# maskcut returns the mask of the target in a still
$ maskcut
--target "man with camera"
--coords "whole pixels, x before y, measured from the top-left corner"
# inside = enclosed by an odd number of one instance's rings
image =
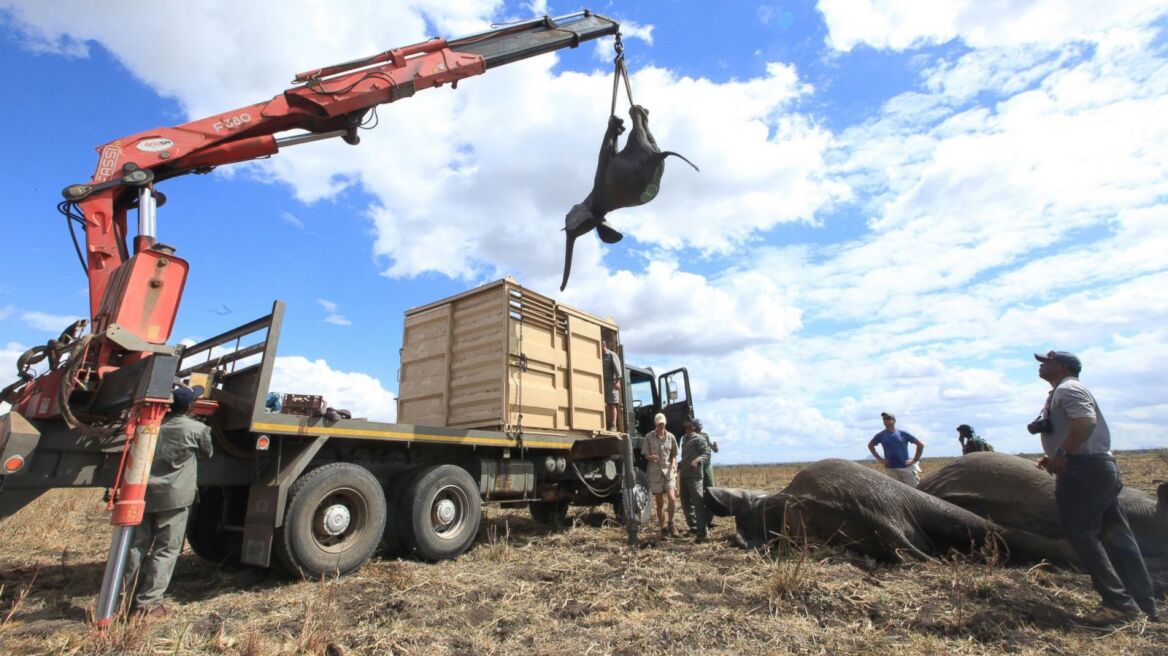
[[[1131,621],[1138,618],[1142,610],[1151,620],[1158,620],[1151,579],[1125,515],[1117,500],[1123,486],[1117,464],[1111,453],[1109,428],[1094,397],[1079,380],[1081,361],[1073,354],[1062,351],[1050,351],[1044,355],[1034,354],[1040,364],[1038,374],[1053,387],[1040,416],[1027,427],[1031,434],[1040,434],[1044,454],[1036,465],[1056,476],[1055,497],[1060,525],[1102,600],[1101,608],[1083,619],[1084,623],[1102,625]]]

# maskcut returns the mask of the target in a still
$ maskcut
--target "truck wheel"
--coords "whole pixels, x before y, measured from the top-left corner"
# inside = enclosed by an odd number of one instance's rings
[[[381,540],[386,521],[386,502],[384,492],[379,482],[368,470],[355,464],[342,462],[325,465],[302,475],[291,487],[283,525],[276,530],[276,557],[294,575],[309,579],[343,575],[360,567],[373,555]]]
[[[635,485],[632,492],[636,518],[639,524],[646,524],[651,517],[652,509],[652,497],[647,473],[639,467],[635,467]],[[620,520],[625,520],[625,513],[623,497],[623,488],[615,494],[612,502],[615,515]]]
[[[529,507],[532,518],[538,523],[542,525],[558,526],[564,523],[567,517],[569,506],[569,502],[565,500],[557,501],[534,501],[530,502]]]
[[[224,488],[212,487],[201,491],[198,502],[192,509],[187,528],[187,541],[193,551],[201,558],[221,565],[232,566],[240,565],[243,536],[240,530],[229,530],[224,528],[227,497]]]
[[[454,465],[446,464],[426,468],[420,471],[408,485],[403,500],[400,529],[404,542],[424,560],[437,561],[456,557],[468,549],[476,538],[481,519],[481,497],[476,483],[466,470]]]

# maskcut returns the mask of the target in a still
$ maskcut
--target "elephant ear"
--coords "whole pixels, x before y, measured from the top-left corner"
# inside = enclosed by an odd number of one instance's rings
[[[1158,500],[1157,509],[1158,513],[1168,518],[1168,482],[1163,482],[1158,485],[1157,490],[1157,496]]]
[[[703,500],[710,512],[717,516],[729,516],[734,514],[735,496],[740,490],[716,487],[705,488]]]
[[[767,496],[767,492],[734,488],[711,487],[705,490],[704,501],[708,509],[716,516],[730,516],[735,515],[748,509],[752,500],[760,497]]]

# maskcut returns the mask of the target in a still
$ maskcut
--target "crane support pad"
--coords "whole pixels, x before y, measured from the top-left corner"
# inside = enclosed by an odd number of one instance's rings
[[[278,443],[280,457],[272,463],[264,476],[250,487],[244,530],[243,552],[241,556],[241,563],[264,567],[269,567],[274,529],[282,525],[288,490],[328,440],[328,436],[319,436],[310,441]]]
[[[0,481],[7,475],[16,474],[26,471],[33,452],[40,438],[40,431],[33,426],[30,422],[17,412],[13,411],[0,416]],[[10,459],[19,457],[22,464],[18,469],[12,470],[7,469]]]

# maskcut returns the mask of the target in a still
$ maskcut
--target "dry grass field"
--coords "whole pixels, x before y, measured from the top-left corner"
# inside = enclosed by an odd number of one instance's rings
[[[554,531],[534,524],[524,510],[488,508],[477,545],[458,560],[431,565],[411,560],[376,560],[344,579],[295,583],[261,571],[220,569],[186,551],[178,564],[169,600],[173,613],[163,620],[121,620],[103,635],[89,629],[111,532],[97,490],[52,492],[0,525],[0,654],[331,654],[736,654],[1168,654],[1168,624],[1137,623],[1102,631],[1075,625],[1073,617],[1098,603],[1085,576],[1047,566],[1007,567],[959,556],[928,564],[881,565],[834,549],[796,548],[773,554],[740,551],[726,544],[734,522],[720,518],[708,544],[679,539],[629,549],[622,529],[601,512],[573,508],[568,527]],[[718,468],[720,485],[778,490],[796,473],[799,465]],[[1155,481],[1168,478],[1168,453],[1121,455],[1127,483],[1151,493]],[[926,475],[947,461],[925,460]]]

